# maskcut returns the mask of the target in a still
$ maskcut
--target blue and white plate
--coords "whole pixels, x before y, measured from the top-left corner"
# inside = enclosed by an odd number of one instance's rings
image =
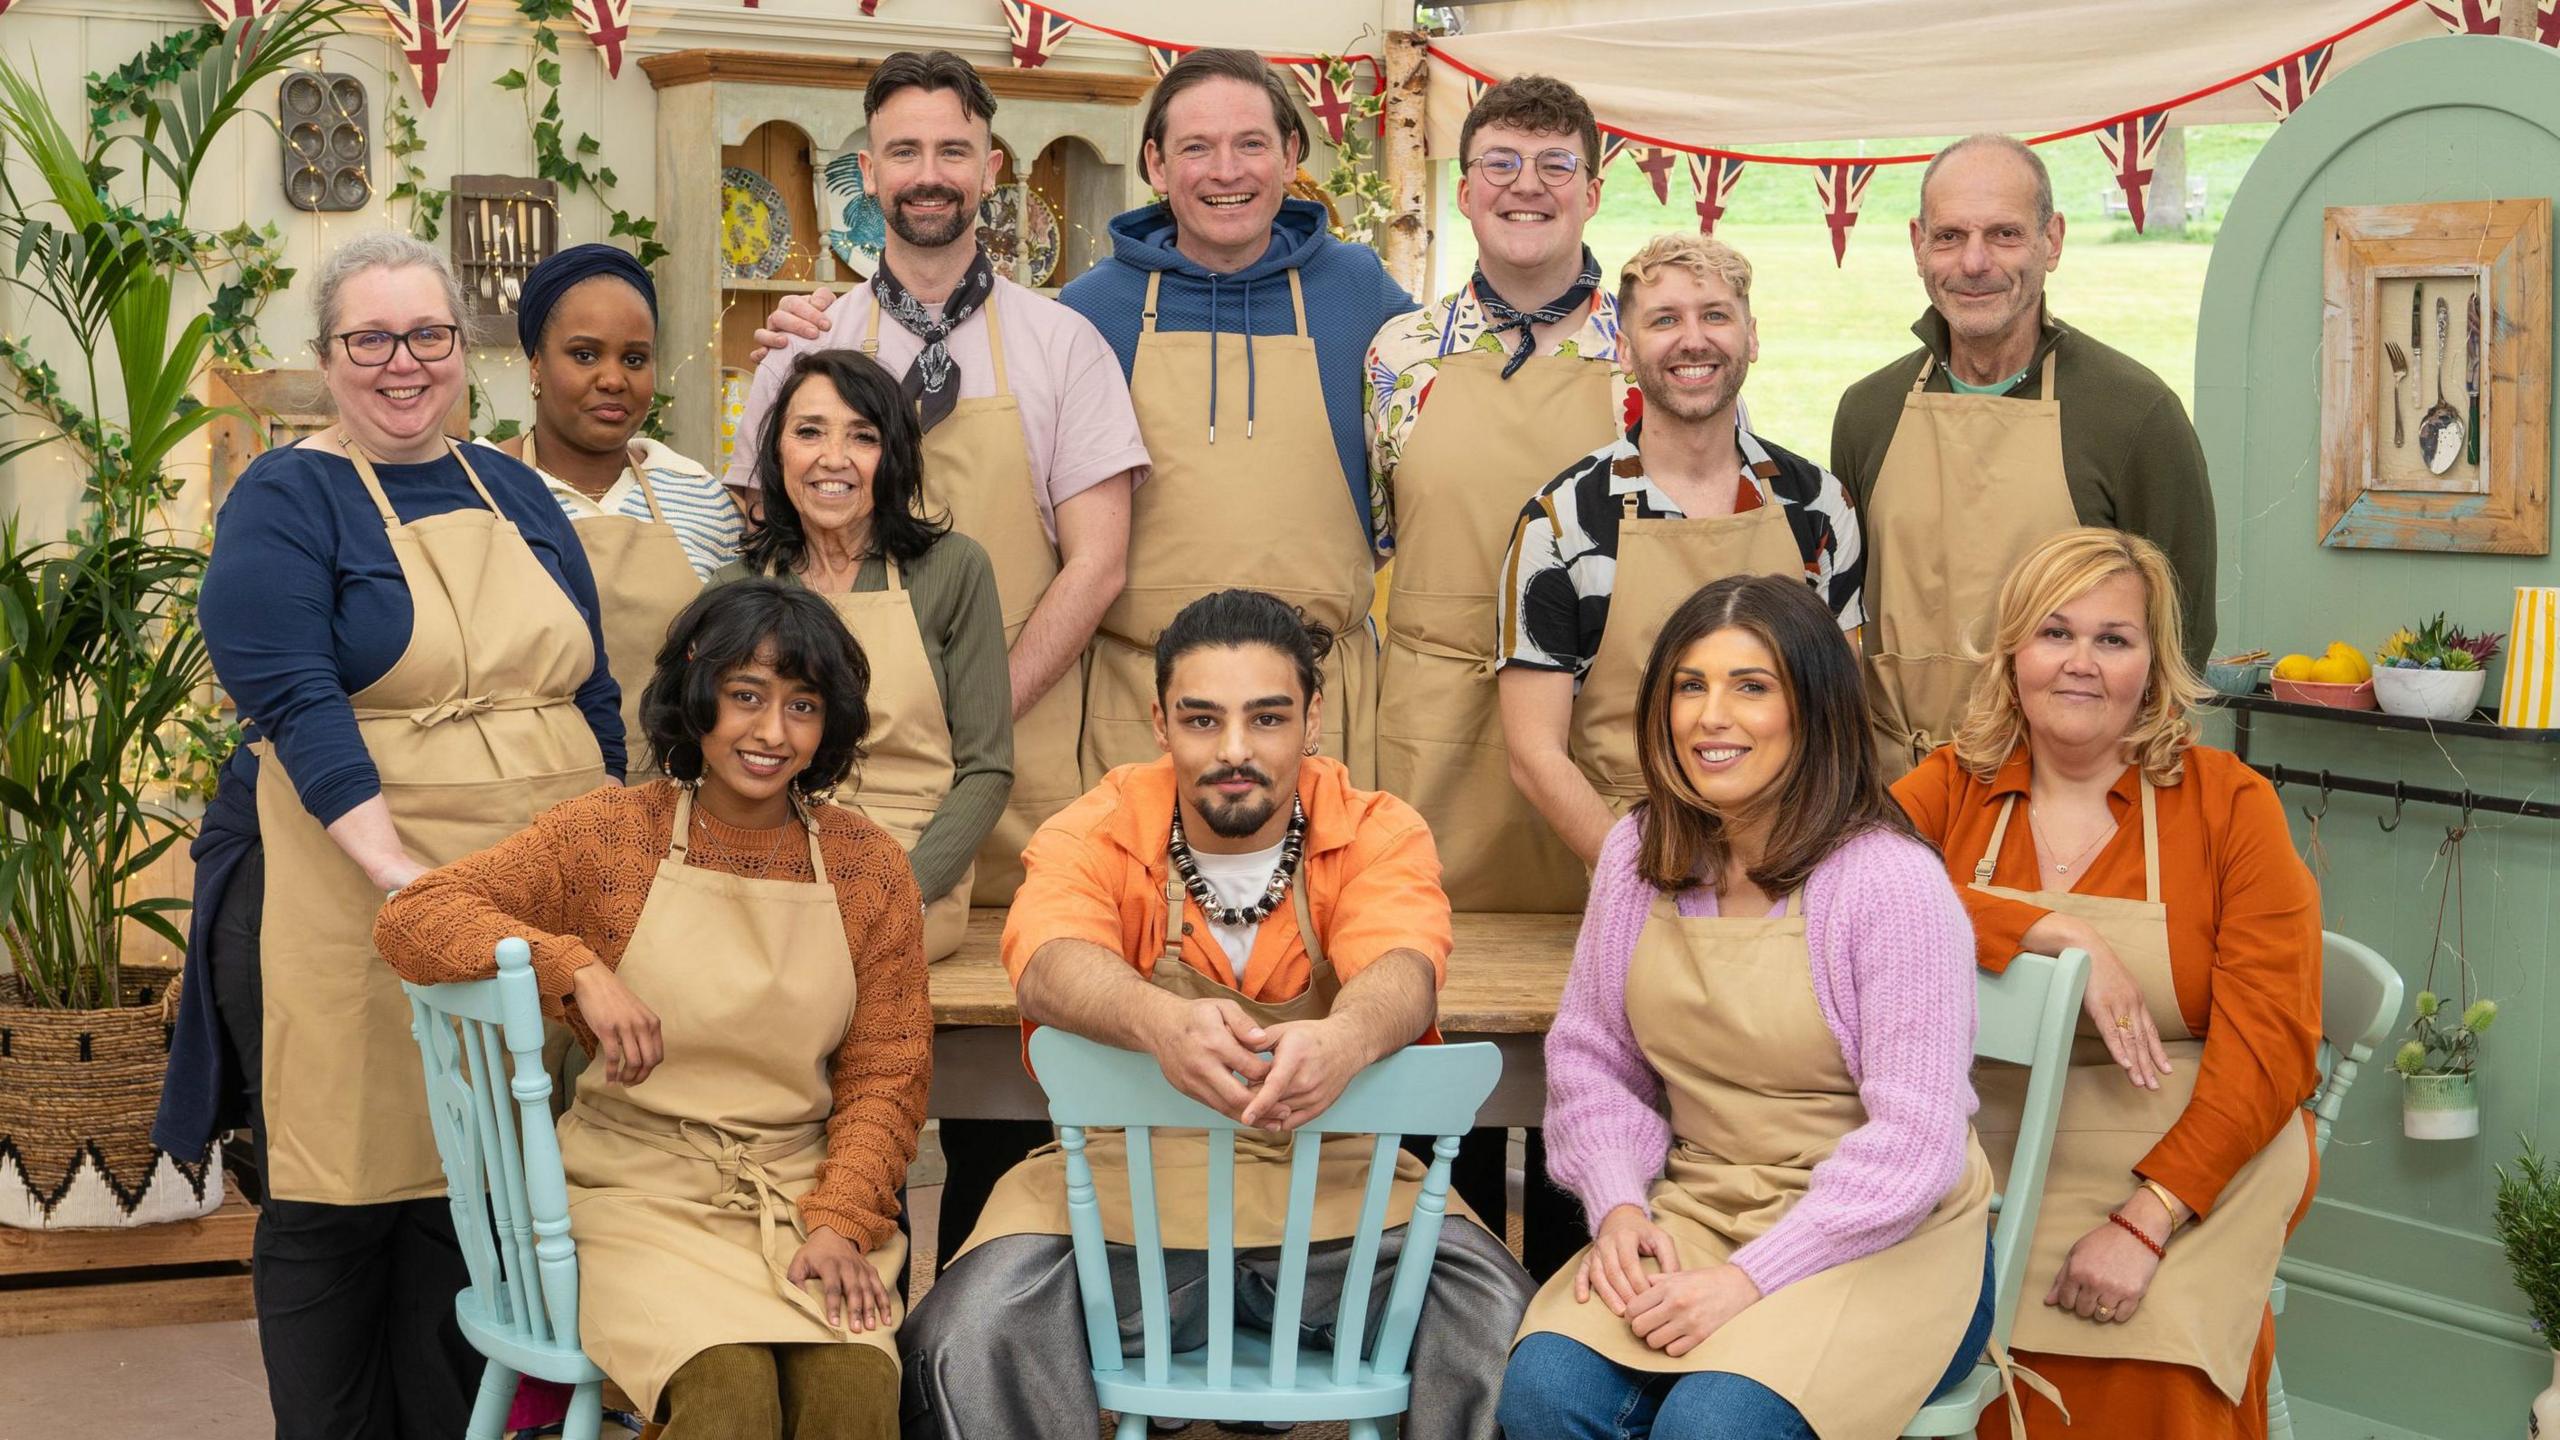
[[[885,215],[877,201],[865,191],[857,153],[849,149],[826,160],[816,173],[817,203],[829,249],[848,266],[866,277],[875,273],[887,236]]]

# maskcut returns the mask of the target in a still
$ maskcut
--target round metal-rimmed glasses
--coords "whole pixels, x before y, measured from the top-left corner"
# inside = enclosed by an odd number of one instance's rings
[[[1575,151],[1558,147],[1544,150],[1529,158],[1507,147],[1495,147],[1466,162],[1466,166],[1477,168],[1486,180],[1500,187],[1507,187],[1517,180],[1525,169],[1532,169],[1540,183],[1550,188],[1560,187],[1572,181],[1582,168],[1584,158]]]

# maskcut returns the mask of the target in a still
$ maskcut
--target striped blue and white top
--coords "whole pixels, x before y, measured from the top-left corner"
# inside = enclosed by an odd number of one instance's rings
[[[636,436],[632,443],[640,451],[639,466],[698,578],[705,579],[735,557],[744,534],[743,514],[719,480],[699,464],[655,440]],[[628,470],[601,499],[592,499],[546,471],[537,469],[554,499],[572,519],[599,514],[617,514],[645,520],[651,516],[647,497],[641,493]]]

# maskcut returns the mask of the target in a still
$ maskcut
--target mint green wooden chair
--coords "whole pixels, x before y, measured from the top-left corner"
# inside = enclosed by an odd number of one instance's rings
[[[2059,958],[2020,953],[2002,973],[1977,972],[1977,1058],[2028,1066],[2030,1077],[2006,1189],[1993,1197],[1992,1274],[1996,1296],[1991,1342],[2006,1349],[2014,1325],[2061,1106],[2063,1086],[2089,968],[2087,952],[2069,948]],[[1903,1431],[1905,1438],[1973,1436],[1981,1414],[2002,1396],[1999,1371],[1985,1359],[1969,1375],[1924,1406]]]
[[[2323,931],[2321,1042],[2317,1058],[2323,1079],[2312,1100],[2315,1154],[2324,1154],[2345,1097],[2360,1072],[2397,1023],[2406,986],[2394,967],[2370,947],[2338,933]],[[2290,1440],[2293,1430],[2280,1369],[2271,1365],[2268,1383],[2269,1440]],[[2279,1274],[2271,1286],[2270,1311],[2281,1316],[2287,1297],[2287,1284]]]
[[[1033,1035],[1029,1049],[1066,1157],[1071,1234],[1097,1394],[1102,1407],[1119,1413],[1118,1440],[1140,1440],[1151,1418],[1345,1421],[1352,1440],[1389,1440],[1411,1397],[1407,1365],[1444,1216],[1450,1163],[1501,1071],[1499,1052],[1491,1044],[1415,1045],[1362,1071],[1328,1110],[1298,1127],[1292,1149],[1288,1216],[1269,1335],[1236,1326],[1233,1203],[1236,1122],[1173,1090],[1152,1058],[1044,1027]],[[1152,1161],[1151,1132],[1162,1127],[1208,1131],[1207,1343],[1196,1350],[1174,1350]],[[1299,1343],[1321,1136],[1343,1132],[1376,1136],[1329,1352]],[[1143,1343],[1134,1367],[1122,1349],[1118,1308],[1086,1143],[1089,1128],[1125,1128]],[[1400,1138],[1407,1133],[1436,1136],[1431,1163],[1410,1220],[1372,1349],[1366,1346],[1366,1324]]]
[[[465,1337],[488,1361],[466,1433],[467,1440],[499,1440],[520,1375],[573,1386],[563,1440],[596,1440],[600,1428],[603,1373],[582,1353],[578,1336],[578,1265],[570,1233],[565,1178],[549,1105],[551,1083],[542,1061],[543,1021],[527,943],[511,937],[496,946],[497,976],[483,981],[431,986],[406,985],[456,1232],[471,1282],[456,1298],[457,1320]]]

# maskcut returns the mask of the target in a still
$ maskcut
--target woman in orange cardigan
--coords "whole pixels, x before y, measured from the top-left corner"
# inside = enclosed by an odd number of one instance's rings
[[[2307,1099],[2317,1085],[2321,941],[2316,884],[2294,851],[2274,788],[2231,753],[2198,744],[2192,706],[2205,692],[2179,650],[2180,610],[2168,563],[2148,540],[2086,527],[2058,534],[2024,558],[2000,592],[1996,663],[1984,671],[1960,734],[1892,788],[1922,834],[1939,845],[1974,921],[1980,964],[1997,971],[2018,953],[2086,949],[2094,964],[2013,1347],[2019,1361],[2054,1383],[2070,1413],[2069,1440],[2194,1440],[2265,1436],[2274,1333],[2267,1292],[2287,1235],[2308,1205],[2315,1177]],[[1982,1074],[1981,1139],[2005,1171],[2024,1088],[2022,1071]],[[2048,1400],[2027,1396],[2029,1434],[2060,1439],[2066,1421]]]

